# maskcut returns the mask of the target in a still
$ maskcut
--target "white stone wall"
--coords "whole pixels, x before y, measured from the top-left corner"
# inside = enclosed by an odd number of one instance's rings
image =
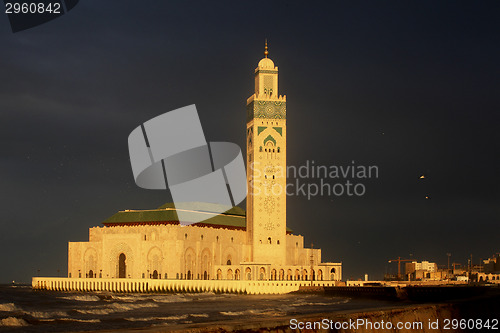
[[[299,235],[286,235],[286,264],[251,261],[251,246],[247,242],[246,231],[192,226],[166,225],[148,226],[95,227],[90,229],[90,242],[70,242],[68,252],[68,278],[119,278],[120,255],[124,253],[126,266],[124,278],[139,279],[236,279],[246,280],[250,272],[250,280],[311,280],[313,274],[311,270],[311,253],[313,260],[312,264],[315,278],[341,280],[341,264],[321,264],[321,249],[307,249],[303,247],[303,237]],[[329,272],[334,266],[336,270],[334,277]]]

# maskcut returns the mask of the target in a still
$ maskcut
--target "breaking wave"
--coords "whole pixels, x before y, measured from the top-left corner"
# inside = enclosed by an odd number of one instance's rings
[[[125,312],[142,308],[151,308],[158,307],[158,304],[152,303],[138,303],[140,304],[132,303],[114,303],[101,308],[74,309],[75,311],[82,314],[105,315],[118,312]]]
[[[0,327],[7,327],[5,326],[11,327],[15,327],[28,326],[28,323],[22,319],[13,317],[7,317],[9,318],[1,319],[0,322]]]
[[[198,314],[190,314],[190,316],[197,318],[208,318],[209,316],[209,314],[205,313],[202,313]]]
[[[46,319],[56,317],[67,317],[68,315],[66,312],[62,311],[55,311],[49,312],[51,311],[46,312],[40,311],[24,311],[24,313],[29,315],[35,318],[40,319]]]
[[[157,320],[161,321],[174,320],[183,320],[188,318],[188,315],[181,315],[179,316],[158,317],[153,317],[135,318],[136,317],[125,318],[125,320],[130,321],[153,321]]]
[[[9,312],[21,311],[22,310],[13,303],[3,303],[1,304],[0,305],[0,311]]]
[[[98,323],[102,322],[98,319],[82,319],[66,318],[62,318],[57,320],[71,322],[88,323]]]
[[[97,296],[93,295],[71,295],[73,296],[69,296],[59,297],[62,299],[77,301],[91,302],[92,301],[99,301],[102,299]]]
[[[275,309],[264,309],[260,310],[248,309],[250,310],[238,311],[231,311],[223,312],[225,311],[220,312],[220,314],[228,316],[237,316],[256,315],[260,315],[264,314],[267,316],[282,316],[286,314],[287,313],[282,311],[278,311]]]

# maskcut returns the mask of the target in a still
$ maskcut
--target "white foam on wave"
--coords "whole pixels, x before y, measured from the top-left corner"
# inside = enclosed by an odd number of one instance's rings
[[[66,317],[68,316],[66,312],[60,311],[47,312],[39,311],[24,311],[24,313],[29,315],[35,318],[40,319],[46,319],[56,317]]]
[[[198,318],[208,318],[209,316],[209,314],[205,313],[202,313],[198,314],[190,314],[190,316]]]
[[[118,312],[125,312],[142,308],[151,308],[158,307],[158,304],[152,303],[113,303],[101,308],[96,308],[74,309],[78,312],[84,314],[105,315]]]
[[[279,311],[275,309],[264,309],[260,310],[248,309],[250,310],[239,311],[235,311],[219,312],[223,315],[230,316],[238,316],[259,315],[263,315],[273,317],[286,315],[286,312],[282,311]]]
[[[155,302],[164,303],[188,302],[192,300],[188,298],[187,299],[186,295],[180,294],[175,294],[173,295],[159,295],[155,296],[149,295],[139,295],[121,296],[113,295],[111,300],[115,300],[125,302],[135,302],[143,300],[151,300]]]
[[[161,321],[176,320],[182,320],[187,319],[188,315],[181,315],[179,316],[158,317],[151,317],[137,318],[135,317],[125,318],[125,320],[130,321],[152,321],[157,320]]]
[[[0,321],[0,327],[7,327],[5,326],[12,327],[17,327],[28,326],[28,323],[22,319],[21,318],[9,317],[1,320]]]
[[[98,319],[83,319],[65,318],[61,318],[57,320],[72,322],[89,323],[99,323],[102,322]]]
[[[82,301],[86,302],[97,301],[101,300],[98,296],[92,295],[71,295],[73,296],[69,296],[59,297],[62,299],[78,301]]]
[[[21,311],[21,309],[13,303],[3,303],[1,304],[0,305],[0,311],[9,312]]]

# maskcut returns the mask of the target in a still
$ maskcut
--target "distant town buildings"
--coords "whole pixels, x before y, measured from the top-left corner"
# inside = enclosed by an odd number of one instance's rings
[[[434,280],[438,279],[442,279],[442,272],[438,271],[437,264],[427,261],[418,262],[416,261],[405,264],[405,272],[407,277],[411,280],[417,280],[430,279]]]
[[[476,265],[469,264],[463,266],[458,263],[453,263],[447,268],[438,268],[438,264],[428,261],[414,261],[405,264],[405,280],[410,281],[420,281],[424,282],[441,281],[448,281],[490,283],[500,284],[500,259],[499,252],[488,259],[480,261],[480,263]]]
[[[500,262],[499,253],[497,253],[488,259],[483,260],[483,266],[481,270],[477,274],[477,282],[486,282],[500,284]]]
[[[491,273],[496,274],[500,273],[500,261],[499,254],[497,253],[490,258],[485,260],[483,260],[484,268],[484,273],[489,274]]]

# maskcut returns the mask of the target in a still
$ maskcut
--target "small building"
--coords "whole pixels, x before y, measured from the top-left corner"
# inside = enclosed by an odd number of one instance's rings
[[[442,272],[438,272],[437,265],[436,263],[432,263],[428,261],[416,262],[418,261],[413,261],[413,262],[405,264],[405,272],[407,277],[408,275],[410,280],[436,280],[443,279]]]

